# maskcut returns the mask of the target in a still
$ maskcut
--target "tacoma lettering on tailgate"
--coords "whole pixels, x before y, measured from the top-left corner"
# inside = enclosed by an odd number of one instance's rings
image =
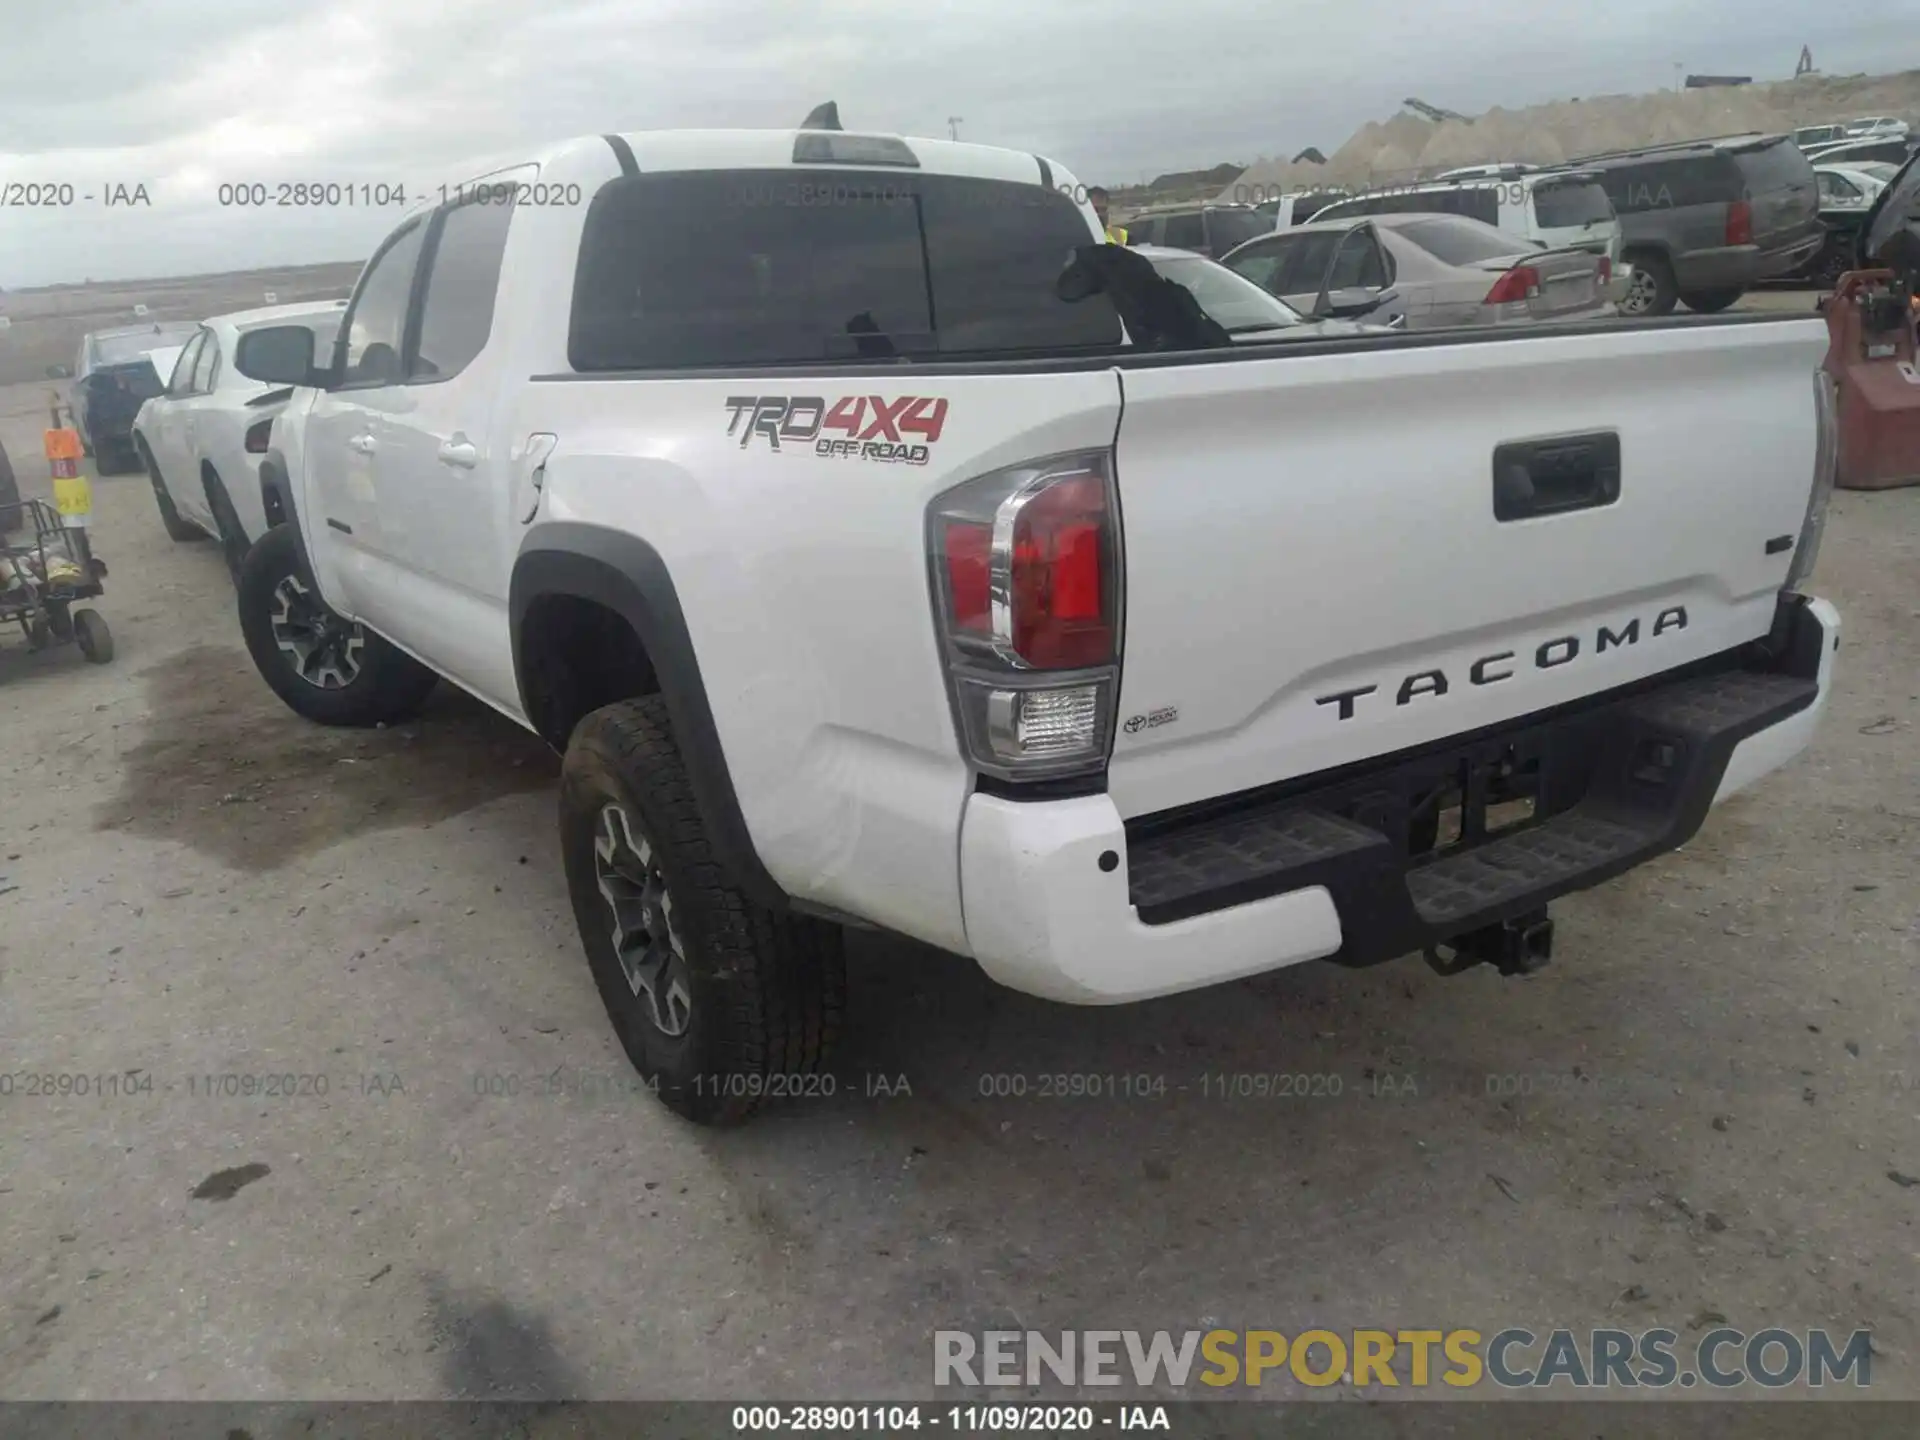
[[[729,412],[728,436],[738,435],[741,448],[748,448],[758,436],[774,452],[925,465],[944,427],[949,402],[944,398],[922,397],[845,396],[830,402],[818,396],[735,396],[723,402]]]
[[[1434,668],[1410,673],[1397,684],[1395,703],[1404,707],[1420,696],[1445,697],[1454,683],[1442,668]],[[1468,683],[1475,686],[1485,686],[1513,678],[1522,664],[1515,651],[1502,651],[1475,659],[1467,670]],[[1566,635],[1540,643],[1531,656],[1531,668],[1541,670],[1555,669],[1581,659],[1582,636]],[[1594,642],[1594,654],[1640,642],[1642,619],[1636,616],[1617,630],[1602,623]],[[1357,699],[1378,692],[1379,685],[1369,684],[1315,698],[1316,706],[1337,706],[1338,720],[1354,719]],[[1670,630],[1683,630],[1688,624],[1686,608],[1677,605],[1660,611],[1652,620],[1649,633],[1654,638]]]

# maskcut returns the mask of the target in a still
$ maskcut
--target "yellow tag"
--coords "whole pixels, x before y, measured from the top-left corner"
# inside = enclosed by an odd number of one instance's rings
[[[81,476],[58,478],[54,480],[55,507],[63,517],[89,516],[92,508],[90,487],[87,477]]]

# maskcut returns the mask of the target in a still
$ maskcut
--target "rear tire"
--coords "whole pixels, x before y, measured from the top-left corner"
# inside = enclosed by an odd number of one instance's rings
[[[237,583],[239,618],[247,648],[262,677],[288,707],[309,720],[333,726],[365,727],[402,721],[416,714],[437,682],[435,673],[355,622],[348,622],[324,604],[308,572],[299,539],[291,525],[280,525],[265,533],[246,555]]]
[[[1720,313],[1738,301],[1745,292],[1737,287],[1687,292],[1678,297],[1691,311],[1704,314]]]
[[[199,541],[207,538],[200,528],[180,516],[172,501],[163,476],[151,456],[143,440],[136,440],[144,467],[149,477],[158,510],[168,537],[177,542]],[[108,473],[106,464],[103,459],[95,467],[103,474]]]
[[[1618,309],[1622,315],[1637,318],[1664,316],[1672,312],[1678,299],[1678,293],[1671,266],[1665,257],[1655,252],[1630,252],[1622,258],[1635,270],[1626,295],[1619,303]]]
[[[114,643],[107,623],[98,613],[90,609],[83,608],[73,611],[71,616],[75,641],[83,656],[93,664],[106,664],[114,658]]]
[[[1854,268],[1856,236],[1832,234],[1808,269],[1808,278],[1821,290],[1832,291],[1845,274]]]
[[[94,467],[97,475],[102,477],[124,473],[131,468],[128,449],[112,442],[96,440],[93,447]],[[139,458],[135,454],[132,459]]]
[[[587,716],[576,729],[564,757],[559,808],[563,857],[576,920],[594,979],[619,1041],[637,1071],[670,1109],[695,1123],[716,1126],[741,1122],[769,1099],[833,1094],[827,1066],[841,1028],[846,988],[842,932],[826,922],[756,906],[736,889],[713,853],[661,696],[655,695],[611,704]]]

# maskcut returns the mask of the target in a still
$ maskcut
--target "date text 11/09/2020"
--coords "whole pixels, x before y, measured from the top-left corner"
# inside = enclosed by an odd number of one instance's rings
[[[1030,1433],[1047,1435],[1103,1429],[1172,1431],[1173,1427],[1165,1405],[1119,1404],[1099,1407],[1081,1404],[974,1404],[939,1407],[910,1404],[878,1404],[742,1405],[731,1409],[731,1428],[737,1433],[858,1433],[897,1434],[926,1428],[957,1433]]]
[[[481,204],[520,207],[580,206],[587,194],[579,183],[507,181],[410,186],[403,183],[306,181],[283,182],[243,181],[222,183],[214,196],[220,207],[253,209],[312,208],[402,209],[417,205]]]

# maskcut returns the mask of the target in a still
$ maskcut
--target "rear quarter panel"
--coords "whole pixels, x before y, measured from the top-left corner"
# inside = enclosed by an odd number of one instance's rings
[[[937,945],[965,949],[958,880],[958,834],[971,776],[959,753],[934,626],[925,530],[928,501],[956,483],[1020,460],[1113,444],[1120,409],[1113,371],[956,377],[881,371],[661,379],[571,379],[526,386],[523,428],[558,435],[530,544],[548,521],[595,525],[644,538],[664,559],[682,608],[743,816],[763,865],[790,895],[850,912]],[[924,465],[818,454],[806,418],[872,396],[946,401],[946,414]],[[752,427],[754,414],[790,416],[787,436]]]

